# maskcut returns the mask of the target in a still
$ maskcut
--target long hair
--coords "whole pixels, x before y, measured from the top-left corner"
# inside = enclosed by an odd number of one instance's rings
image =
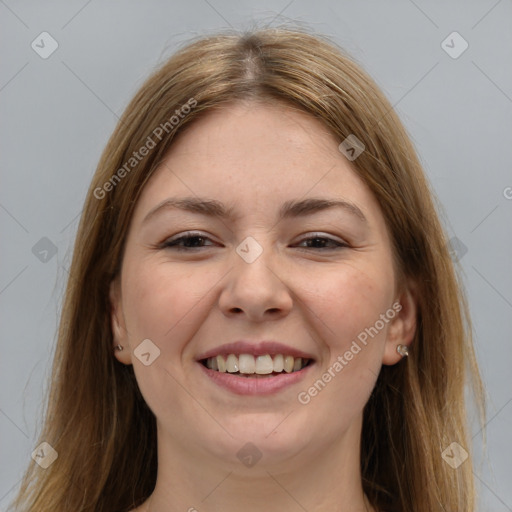
[[[48,442],[59,455],[46,470],[31,461],[14,504],[29,512],[126,512],[145,501],[154,489],[157,474],[156,421],[138,389],[132,366],[119,363],[112,354],[113,341],[110,318],[109,285],[120,270],[125,240],[134,207],[145,184],[168,152],[174,137],[211,109],[220,109],[229,102],[249,99],[284,103],[318,118],[341,141],[354,134],[366,148],[351,165],[378,200],[388,228],[399,275],[412,278],[417,285],[418,311],[417,328],[408,359],[382,369],[363,414],[361,469],[364,490],[377,510],[392,512],[475,511],[475,495],[466,411],[465,384],[471,382],[479,412],[484,415],[482,386],[473,347],[472,330],[463,289],[447,249],[447,238],[440,221],[435,200],[412,143],[388,100],[360,65],[326,37],[309,34],[306,30],[281,27],[242,33],[228,32],[201,37],[181,48],[145,82],[125,110],[102,155],[88,192],[78,230],[60,323],[40,442]],[[470,455],[456,470],[443,460],[442,451],[457,441]],[[143,159],[134,156],[142,147],[149,148]]]

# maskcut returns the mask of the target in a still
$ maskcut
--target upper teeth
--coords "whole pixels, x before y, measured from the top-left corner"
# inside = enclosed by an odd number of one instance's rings
[[[223,355],[218,355],[214,357],[207,358],[206,362],[206,366],[210,369],[222,372],[248,374],[269,374],[273,372],[284,372],[289,373],[300,370],[307,364],[309,360],[299,357],[295,358],[290,355],[286,355],[278,354],[273,356],[267,355],[254,356],[250,354],[243,354],[237,355],[233,354],[229,354],[226,359]]]

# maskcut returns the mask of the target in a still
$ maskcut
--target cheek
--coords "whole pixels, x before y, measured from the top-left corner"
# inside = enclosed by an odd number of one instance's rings
[[[333,357],[348,350],[352,341],[361,333],[375,324],[379,319],[392,305],[394,289],[393,271],[382,261],[380,265],[346,265],[323,276],[319,274],[312,280],[316,282],[315,291],[310,296],[310,301],[308,305],[324,326],[321,331],[325,333],[325,340]],[[383,329],[379,321],[382,340],[388,327],[386,322]]]
[[[144,339],[148,338],[154,340],[162,349],[175,351],[182,348],[179,344],[179,340],[184,338],[178,334],[183,332],[194,323],[194,310],[207,293],[211,286],[206,276],[201,273],[201,279],[193,279],[193,272],[185,272],[177,266],[158,262],[146,262],[140,260],[139,264],[126,264],[126,280],[123,284],[124,310],[130,339],[134,341],[138,338]],[[174,340],[171,345],[168,340]]]
[[[175,426],[176,431],[180,430],[179,422],[186,414],[190,414],[190,397],[178,383],[184,382],[185,377],[183,369],[180,363],[188,342],[193,336],[202,319],[197,317],[202,311],[199,305],[215,281],[212,276],[211,283],[204,272],[194,278],[194,273],[189,271],[185,272],[177,266],[133,257],[125,260],[123,271],[123,307],[128,335],[128,339],[132,352],[136,350],[142,340],[151,339],[161,352],[148,367],[137,360],[136,354],[132,358],[133,366],[140,391],[151,410],[160,418],[166,418],[166,424]],[[200,417],[201,411],[193,411]]]
[[[316,299],[309,305],[319,317],[316,321],[316,329],[325,345],[325,359],[321,361],[321,368],[314,378],[305,383],[297,399],[308,419],[309,427],[313,433],[317,428],[322,428],[326,440],[331,441],[349,426],[356,416],[361,413],[375,385],[380,369],[388,323],[381,319],[392,306],[394,287],[393,274],[374,268],[374,270],[351,267],[331,275],[330,279],[316,282],[319,286],[323,285],[322,292],[317,288],[318,295],[323,297],[322,301]],[[388,321],[393,317],[389,314]]]

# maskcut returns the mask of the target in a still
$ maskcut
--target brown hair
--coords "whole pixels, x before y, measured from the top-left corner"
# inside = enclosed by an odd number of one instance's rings
[[[470,451],[464,394],[465,383],[471,381],[479,409],[483,415],[483,392],[472,343],[472,331],[466,303],[447,248],[447,239],[436,212],[431,191],[413,147],[402,124],[385,96],[362,68],[331,41],[300,29],[276,28],[241,34],[231,32],[200,38],[178,51],[144,83],[125,111],[103,153],[89,189],[79,227],[61,319],[43,429],[40,438],[58,451],[58,459],[45,470],[31,462],[14,505],[36,512],[94,511],[99,512],[128,511],[144,502],[155,488],[157,468],[155,418],[139,392],[132,366],[119,363],[113,355],[108,287],[120,269],[127,229],[140,192],[171,146],[174,136],[207,111],[233,101],[249,99],[284,102],[319,119],[341,142],[352,133],[365,144],[365,151],[351,164],[378,200],[387,223],[400,275],[413,278],[418,287],[418,311],[417,328],[408,359],[392,366],[384,366],[364,411],[361,451],[361,468],[364,490],[377,510],[428,512],[436,510],[474,511],[475,499],[471,457],[455,470],[442,459],[441,452],[454,441]],[[158,127],[167,126],[158,142],[142,160],[126,165]],[[168,121],[175,115],[180,123]]]

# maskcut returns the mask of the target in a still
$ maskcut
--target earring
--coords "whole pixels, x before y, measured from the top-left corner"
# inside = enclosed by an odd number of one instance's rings
[[[409,354],[408,348],[406,345],[400,344],[397,347],[397,352],[403,357],[405,356],[406,358]]]
[[[115,348],[115,350],[122,351],[123,349],[123,345],[122,347],[119,343]]]

